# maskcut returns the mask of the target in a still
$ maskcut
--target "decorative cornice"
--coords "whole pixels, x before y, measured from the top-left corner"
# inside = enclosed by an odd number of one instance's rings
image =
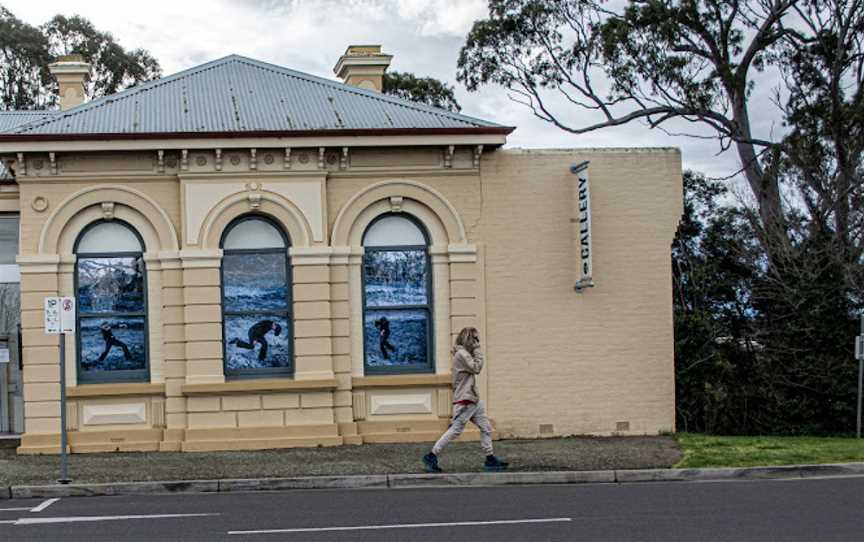
[[[317,148],[435,146],[441,147],[450,145],[473,146],[483,145],[487,148],[496,148],[506,143],[506,136],[513,128],[489,128],[437,129],[332,130],[289,132],[200,133],[140,134],[102,134],[48,135],[0,134],[0,154],[22,154],[28,152],[132,151],[167,151],[227,149],[274,148]],[[18,175],[26,175],[26,171],[18,171]]]

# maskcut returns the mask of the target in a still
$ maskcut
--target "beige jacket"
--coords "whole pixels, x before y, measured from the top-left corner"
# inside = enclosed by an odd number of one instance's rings
[[[479,348],[475,349],[474,354],[469,353],[463,346],[456,346],[453,350],[452,372],[453,386],[453,403],[461,401],[471,401],[475,403],[479,402],[479,394],[476,385],[475,377],[482,371],[484,360],[482,353]]]

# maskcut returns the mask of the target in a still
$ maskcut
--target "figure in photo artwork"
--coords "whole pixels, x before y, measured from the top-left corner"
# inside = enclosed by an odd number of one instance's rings
[[[375,321],[374,324],[379,333],[379,347],[383,359],[388,360],[389,358],[388,350],[395,353],[397,349],[388,341],[391,333],[389,320],[383,316]]]
[[[104,362],[113,347],[117,346],[121,348],[127,361],[131,361],[133,357],[127,345],[114,336],[113,329],[126,329],[127,327],[126,323],[111,324],[108,322],[103,322],[100,327],[101,334],[105,343],[105,347],[103,353],[99,356],[98,361],[100,363]]]
[[[264,361],[267,355],[269,345],[266,339],[266,335],[272,330],[275,336],[279,336],[282,328],[279,324],[270,320],[262,320],[251,326],[248,332],[248,342],[235,338],[230,340],[229,344],[248,350],[253,350],[257,341],[261,346],[258,356],[258,361]]]

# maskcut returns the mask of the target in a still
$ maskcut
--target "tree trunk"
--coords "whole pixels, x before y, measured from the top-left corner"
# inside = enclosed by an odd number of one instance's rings
[[[772,261],[788,247],[788,239],[783,211],[778,178],[773,174],[767,174],[759,161],[759,157],[753,144],[748,142],[752,138],[748,112],[746,108],[746,97],[742,96],[734,108],[734,121],[738,129],[738,135],[742,141],[736,141],[736,147],[745,177],[757,204],[763,237],[762,242],[765,249]]]

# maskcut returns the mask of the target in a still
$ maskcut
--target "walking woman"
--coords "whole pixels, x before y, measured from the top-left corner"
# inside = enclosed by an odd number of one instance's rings
[[[434,445],[431,451],[422,458],[426,471],[437,473],[442,471],[438,464],[438,456],[445,446],[460,435],[469,421],[475,424],[481,432],[481,447],[486,455],[484,467],[486,471],[498,471],[506,469],[509,464],[494,457],[492,441],[492,427],[487,417],[476,386],[476,378],[482,370],[484,361],[480,346],[479,332],[474,327],[466,327],[461,330],[452,349],[453,413],[449,428]]]

